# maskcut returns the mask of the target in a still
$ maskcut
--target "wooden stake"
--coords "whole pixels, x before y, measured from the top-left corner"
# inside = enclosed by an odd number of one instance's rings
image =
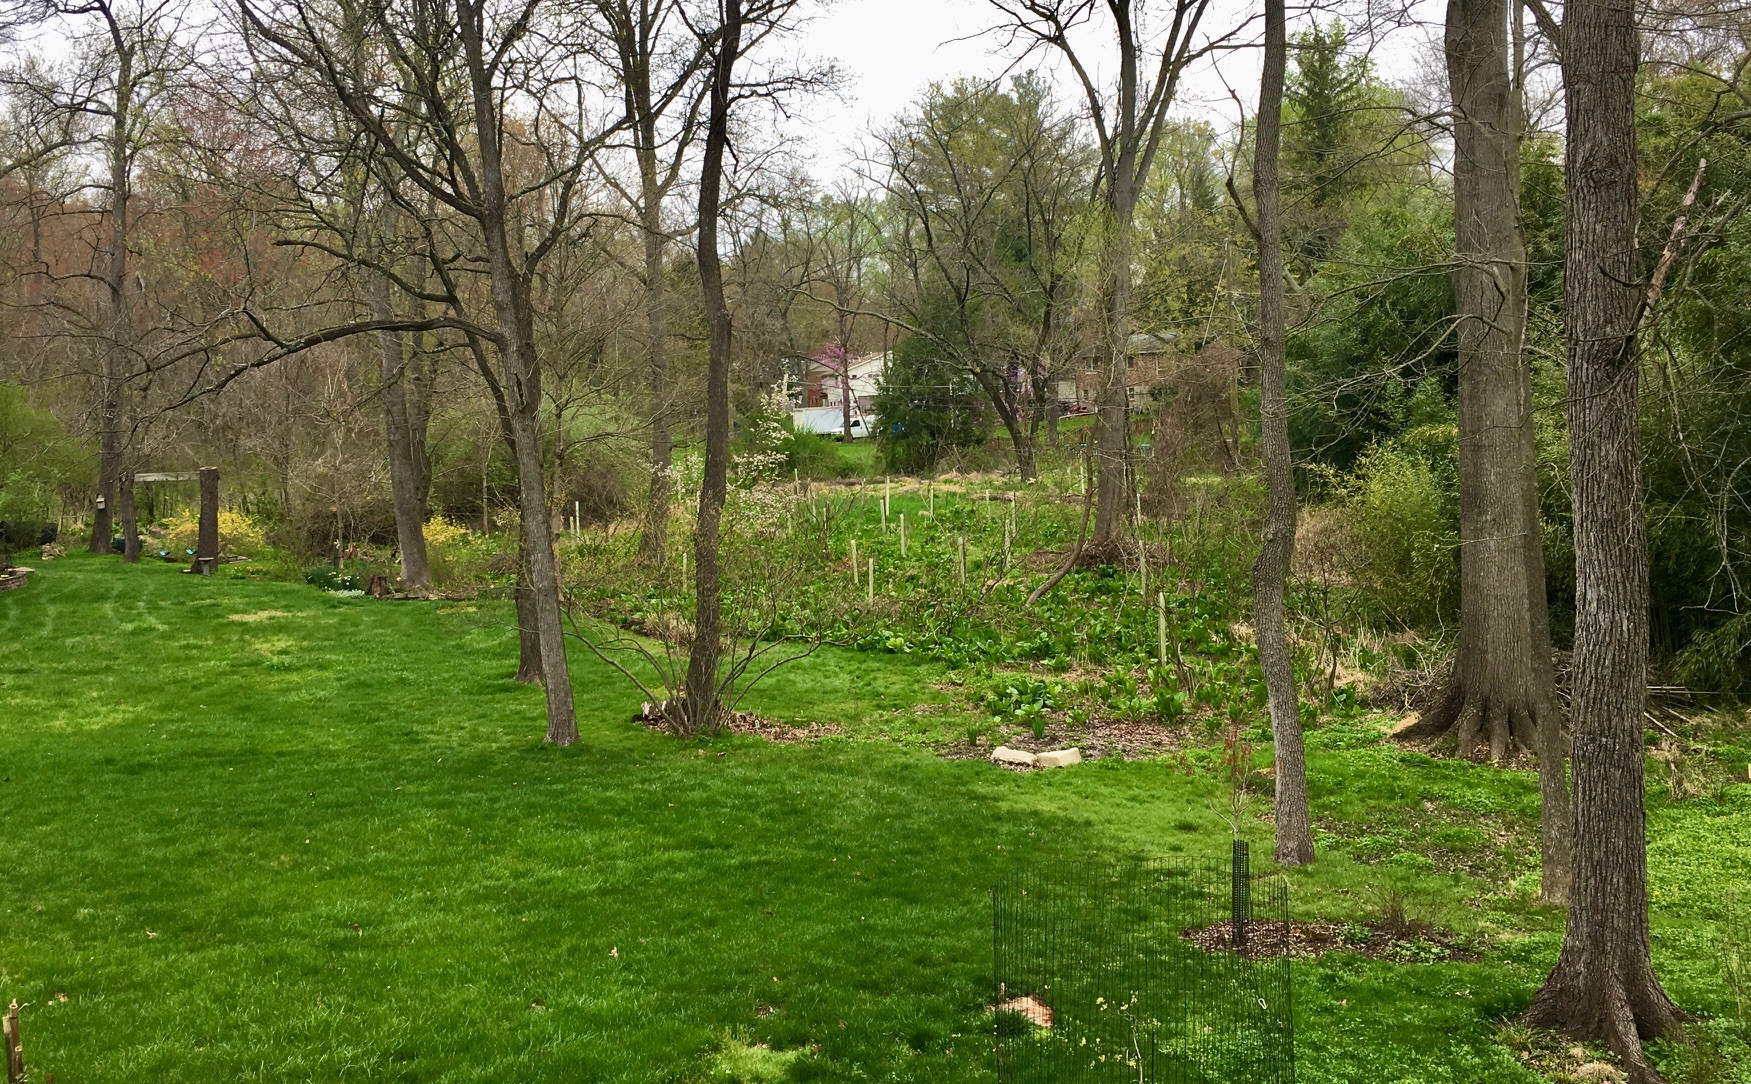
[[[875,567],[876,563],[875,558],[871,557],[867,562],[867,600],[873,603],[875,582]]]
[[[958,536],[958,555],[957,568],[959,585],[963,587],[966,585],[967,564],[966,559],[966,541],[964,536]]]
[[[25,1071],[20,1031],[20,1008],[16,1000],[13,1000],[4,1018],[3,1028],[0,1028],[5,1046],[6,1080],[7,1084],[26,1084],[27,1079]]]
[[[934,481],[932,478],[927,484],[928,513],[933,519],[934,515]]]
[[[854,537],[851,541],[850,556],[852,574],[854,587],[857,585],[861,568],[858,558],[857,541]]]
[[[905,513],[901,512],[898,518],[901,549],[903,559],[908,555],[906,523]]]
[[[1158,595],[1158,664],[1164,666],[1167,660],[1167,621],[1165,601],[1165,593],[1161,591]]]
[[[1148,569],[1146,551],[1139,538],[1139,565],[1141,593],[1146,602],[1148,590]]]
[[[581,501],[574,500],[574,518],[573,523],[574,531],[574,535],[581,535]]]
[[[1012,522],[1005,521],[1003,549],[1003,568],[1006,573],[1010,567],[1011,559],[1012,537]]]

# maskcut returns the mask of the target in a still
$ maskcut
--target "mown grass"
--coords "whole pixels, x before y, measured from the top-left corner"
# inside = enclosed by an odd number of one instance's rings
[[[23,1001],[31,1081],[476,1081],[989,1081],[989,884],[1011,868],[1143,854],[1213,855],[1225,847],[1214,785],[1159,759],[1021,776],[934,755],[925,739],[961,711],[936,665],[907,656],[826,651],[776,676],[749,705],[782,721],[838,723],[844,736],[795,745],[742,737],[683,744],[630,723],[637,696],[583,652],[573,658],[584,740],[569,750],[542,747],[539,691],[510,683],[516,638],[502,603],[378,603],[227,574],[210,580],[78,555],[45,566],[28,589],[0,597],[0,998]],[[1472,939],[1482,962],[1408,966],[1339,956],[1297,966],[1298,1056],[1302,1081],[1534,1081],[1520,1056],[1501,1042],[1500,1021],[1523,1005],[1556,953],[1561,918],[1536,907],[1528,850],[1536,793],[1529,777],[1400,752],[1362,722],[1311,735],[1312,791],[1323,847],[1318,865],[1291,878],[1297,917],[1367,919],[1396,891],[1412,911]],[[1751,787],[1736,785],[1709,799],[1653,806],[1651,820],[1657,967],[1686,1007],[1713,1014],[1732,1009],[1720,962],[1727,892],[1751,858]],[[1269,839],[1257,805],[1247,831],[1263,848]],[[1744,1049],[1722,1025],[1724,1059]]]

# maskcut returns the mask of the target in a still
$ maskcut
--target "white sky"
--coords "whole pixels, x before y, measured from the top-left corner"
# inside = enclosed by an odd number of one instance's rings
[[[829,181],[856,158],[856,146],[863,137],[915,103],[930,83],[963,76],[992,77],[1012,65],[998,36],[979,32],[999,21],[1000,15],[986,0],[838,0],[804,26],[799,44],[807,55],[835,59],[848,81],[842,98],[823,97],[810,105],[796,135],[810,146],[811,171],[821,181]],[[1239,117],[1230,87],[1250,112],[1256,107],[1259,52],[1250,47],[1218,54],[1189,72],[1174,108],[1175,115],[1204,117],[1225,132]],[[1427,58],[1425,29],[1400,30],[1374,47],[1375,64],[1382,77],[1394,82],[1417,77]],[[1258,32],[1256,0],[1214,0],[1203,22],[1204,35],[1219,35],[1239,31],[1234,40],[1250,46]],[[1046,53],[1037,53],[1026,64],[1053,73],[1065,105],[1079,108],[1084,94]],[[1096,33],[1083,43],[1103,74],[1110,69],[1110,50]],[[1291,14],[1292,36],[1307,18]],[[1438,20],[1438,9],[1426,13]]]

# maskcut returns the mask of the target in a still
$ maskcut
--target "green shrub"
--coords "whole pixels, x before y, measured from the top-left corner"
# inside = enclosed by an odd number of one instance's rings
[[[1363,454],[1352,473],[1332,477],[1339,522],[1346,535],[1345,560],[1351,577],[1379,615],[1399,624],[1425,628],[1447,626],[1458,614],[1459,537],[1457,519],[1456,480],[1442,446],[1451,447],[1451,429],[1426,426],[1394,442],[1375,445]]]
[[[1738,699],[1751,699],[1751,613],[1736,616],[1713,628],[1698,632],[1673,660],[1673,671],[1680,682],[1694,689],[1720,692]]]

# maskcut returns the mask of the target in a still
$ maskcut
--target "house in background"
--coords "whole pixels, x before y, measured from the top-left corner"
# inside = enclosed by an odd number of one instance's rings
[[[800,383],[787,387],[787,396],[796,407],[840,407],[843,401],[845,378],[836,362],[817,358],[801,359],[806,362]],[[854,406],[866,413],[871,410],[890,356],[885,350],[851,358],[849,362],[849,380]]]
[[[1181,360],[1176,348],[1179,337],[1173,332],[1158,334],[1139,332],[1131,335],[1127,341],[1125,384],[1129,408],[1132,413],[1147,411],[1152,405],[1151,390],[1169,379]],[[1104,374],[1096,361],[1092,360],[1076,373],[1074,380],[1059,380],[1058,396],[1065,410],[1096,410]]]

